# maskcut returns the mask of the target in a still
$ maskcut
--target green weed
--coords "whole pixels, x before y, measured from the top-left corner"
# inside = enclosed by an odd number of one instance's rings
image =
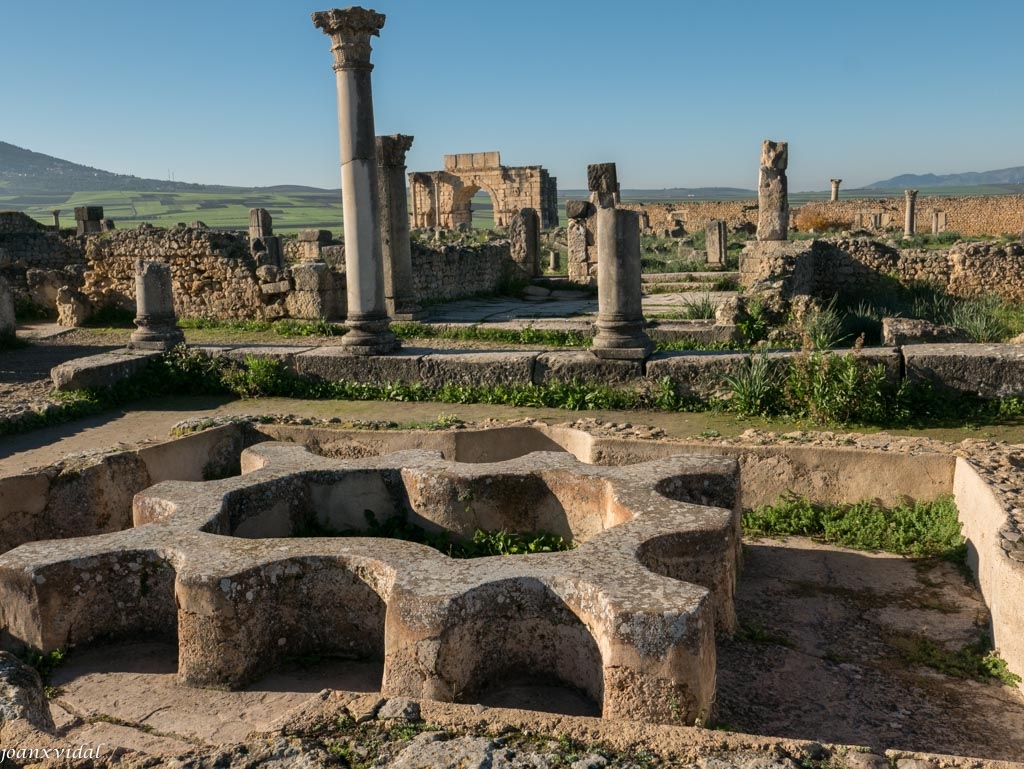
[[[786,494],[773,504],[759,506],[742,514],[744,532],[774,536],[794,535],[818,538],[826,542],[848,548],[887,552],[916,557],[942,557],[958,563],[966,557],[966,549],[955,503],[950,495],[928,502],[907,502],[888,508],[873,500],[841,505],[818,505],[801,496]]]

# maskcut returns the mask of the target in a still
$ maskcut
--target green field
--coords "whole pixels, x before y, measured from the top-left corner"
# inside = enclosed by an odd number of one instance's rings
[[[249,208],[266,208],[273,218],[275,232],[286,234],[309,228],[328,229],[337,235],[343,230],[340,193],[325,191],[264,191],[241,190],[226,192],[139,192],[117,191],[79,192],[56,202],[52,199],[28,204],[23,196],[0,196],[0,209],[20,209],[44,224],[52,224],[52,209],[61,209],[62,226],[73,226],[73,207],[103,205],[105,217],[112,218],[119,229],[130,229],[144,222],[158,226],[171,227],[180,222],[188,224],[198,220],[213,228],[248,230]]]

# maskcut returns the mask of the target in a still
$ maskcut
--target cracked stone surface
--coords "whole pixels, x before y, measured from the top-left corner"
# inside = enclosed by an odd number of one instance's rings
[[[296,444],[262,443],[243,452],[241,476],[209,482],[164,481],[135,496],[133,529],[50,544],[31,542],[0,556],[0,620],[7,645],[19,643],[44,650],[135,634],[178,641],[178,681],[190,685],[239,688],[277,668],[287,658],[305,654],[384,659],[382,694],[460,702],[521,671],[558,680],[592,698],[605,717],[628,716],[656,722],[691,722],[711,711],[715,674],[714,629],[731,630],[739,540],[737,463],[729,458],[677,456],[624,467],[587,466],[566,453],[538,452],[505,462],[466,464],[444,460],[438,452],[406,451],[369,459],[345,461],[316,456]],[[407,510],[414,522],[464,535],[476,529],[545,530],[571,538],[579,546],[568,552],[455,561],[426,546],[396,540],[355,537],[294,538],[297,526],[311,518],[336,529],[356,529],[366,508],[382,518]]]

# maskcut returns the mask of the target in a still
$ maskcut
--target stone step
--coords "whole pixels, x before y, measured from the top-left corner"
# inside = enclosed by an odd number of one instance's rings
[[[714,271],[710,272],[691,272],[669,273],[643,273],[641,277],[643,283],[705,282],[713,283],[724,278],[738,279],[739,275],[738,271]]]

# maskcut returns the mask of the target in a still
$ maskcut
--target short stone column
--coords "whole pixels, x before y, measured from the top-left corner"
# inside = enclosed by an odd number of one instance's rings
[[[937,235],[946,230],[946,213],[936,208],[931,209],[932,217],[932,225],[931,230],[933,235]]]
[[[4,278],[0,277],[0,341],[13,339],[15,336],[16,318],[12,292],[9,285]]]
[[[916,229],[916,198],[918,191],[909,189],[905,191],[905,213],[904,236],[909,238],[914,236]]]
[[[644,330],[645,321],[642,311],[640,219],[636,211],[616,209],[615,203],[618,187],[615,163],[588,165],[588,186],[596,205],[598,268],[598,312],[591,352],[601,359],[645,360],[653,350],[653,344]]]
[[[135,274],[137,313],[134,321],[137,327],[130,337],[129,348],[165,351],[184,341],[183,332],[177,327],[173,304],[172,279],[170,267],[164,263],[139,259],[135,264]]]
[[[249,210],[249,226],[250,252],[259,265],[271,265],[279,268],[283,266],[282,253],[279,236],[273,235],[272,218],[270,214],[266,209],[254,208]]]
[[[297,236],[298,250],[298,257],[300,262],[318,262],[323,261],[321,255],[321,247],[330,244],[332,239],[332,234],[329,230],[315,229],[306,229],[299,232]]]
[[[560,261],[560,253],[556,250],[553,249],[548,251],[548,269],[552,272],[558,272],[561,266]]]
[[[59,234],[60,230],[60,209],[56,209],[51,211],[53,218],[53,224],[55,232]]]
[[[343,217],[347,287],[347,333],[342,339],[342,348],[351,354],[367,355],[389,353],[400,347],[398,341],[389,328],[384,291],[384,273],[380,232],[380,210],[371,80],[371,37],[378,35],[385,22],[385,15],[360,7],[314,12],[313,23],[331,38],[337,87]]]
[[[759,177],[758,198],[759,203],[757,237],[757,241],[781,241],[787,239],[789,222],[788,185],[786,173],[788,162],[788,143],[765,140],[762,145],[761,164]]]
[[[706,260],[709,265],[724,265],[726,260],[727,248],[727,233],[726,222],[723,220],[709,220],[706,225]]]
[[[870,215],[870,225],[872,229],[878,230],[882,228],[882,212],[872,212]]]
[[[385,300],[390,317],[401,320],[414,320],[422,317],[425,313],[417,302],[414,294],[411,258],[411,245],[406,183],[406,154],[414,141],[411,135],[376,136],[380,209],[380,224]]]
[[[539,213],[533,208],[524,208],[517,211],[510,217],[509,226],[510,254],[517,271],[514,277],[521,280],[529,280],[540,275],[539,259],[540,243]]]
[[[831,188],[831,192],[830,201],[835,202],[839,200],[839,190],[842,179],[830,179]]]
[[[596,213],[593,205],[589,201],[577,200],[567,200],[565,206],[567,221],[567,269],[568,279],[572,282],[590,286],[595,282],[597,268],[596,259],[592,258],[591,248],[593,244],[593,234],[587,223]]]

